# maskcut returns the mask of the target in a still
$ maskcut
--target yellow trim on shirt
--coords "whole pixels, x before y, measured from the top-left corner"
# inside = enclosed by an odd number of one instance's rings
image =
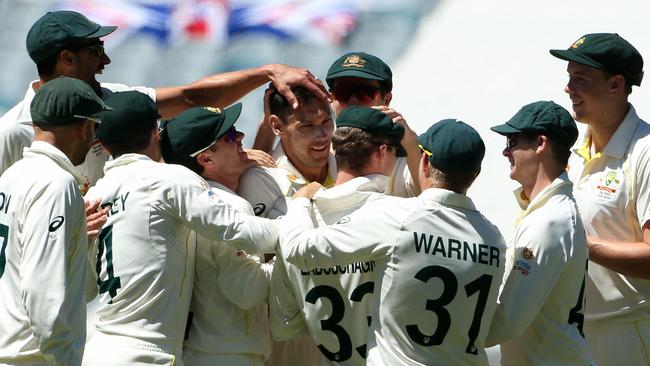
[[[596,158],[600,158],[601,156],[601,152],[596,153],[592,158],[590,151],[591,142],[591,138],[589,137],[588,137],[582,147],[577,151],[578,155],[582,157],[587,161],[589,161]]]

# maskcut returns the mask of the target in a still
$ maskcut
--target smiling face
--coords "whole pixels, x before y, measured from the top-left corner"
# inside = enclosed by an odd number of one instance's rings
[[[508,158],[510,165],[510,178],[518,182],[524,186],[528,186],[532,179],[534,182],[537,177],[538,160],[536,152],[538,144],[536,135],[518,134],[511,134],[506,137],[507,141],[506,147],[503,151],[503,155]]]
[[[606,113],[610,105],[610,81],[607,75],[603,70],[587,66],[573,62],[569,62],[567,70],[569,75],[569,80],[564,90],[568,94],[572,102],[573,118],[577,121],[589,124],[597,120]]]
[[[242,146],[242,140],[245,134],[236,130],[233,126],[209,148],[202,152],[197,157],[198,162],[203,166],[204,170],[201,175],[205,178],[223,183],[222,177],[233,177],[238,180],[241,175],[250,165],[250,161]]]
[[[289,113],[284,122],[279,121],[273,125],[279,130],[282,146],[292,164],[304,175],[317,170],[323,169],[327,164],[330,151],[330,145],[334,129],[334,125],[328,104],[317,98],[310,98],[306,104],[301,103],[299,108]]]

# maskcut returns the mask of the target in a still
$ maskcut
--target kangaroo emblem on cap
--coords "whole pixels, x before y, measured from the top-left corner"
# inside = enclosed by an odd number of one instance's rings
[[[346,58],[341,66],[346,67],[358,67],[362,68],[366,65],[366,60],[362,59],[360,56],[356,55],[352,55],[347,57]]]
[[[571,48],[577,48],[582,45],[585,41],[585,37],[583,37],[579,39],[572,44]]]
[[[220,108],[212,107],[205,107],[205,109],[214,113],[221,113],[221,109]]]

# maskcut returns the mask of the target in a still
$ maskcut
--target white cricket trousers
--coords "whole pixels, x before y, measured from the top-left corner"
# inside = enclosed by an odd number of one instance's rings
[[[167,366],[183,366],[183,362],[180,356],[182,351],[182,344],[173,346],[157,345],[141,341],[134,338],[108,335],[95,331],[88,342],[87,342],[83,358],[82,366],[150,366],[154,365]]]

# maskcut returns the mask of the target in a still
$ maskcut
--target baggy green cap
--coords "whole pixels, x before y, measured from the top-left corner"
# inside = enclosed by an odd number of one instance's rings
[[[102,123],[96,133],[97,138],[102,142],[111,143],[118,142],[125,136],[134,133],[151,129],[152,123],[156,121],[160,117],[158,113],[156,103],[146,94],[136,91],[127,91],[123,92],[117,92],[106,98],[105,103],[114,109],[110,111],[99,113]]]
[[[185,161],[197,153],[212,145],[217,140],[223,136],[235,123],[239,117],[242,107],[242,103],[237,103],[227,108],[223,109],[208,107],[196,107],[188,109],[173,119],[166,122],[161,133],[161,145],[163,157],[166,162],[175,163]]]
[[[49,12],[35,22],[32,26],[27,35],[26,44],[30,58],[36,63],[54,55],[70,43],[83,39],[98,38],[105,36],[113,32],[118,27],[114,26],[103,26],[91,21],[83,15],[77,12],[71,11],[56,11]]]
[[[326,80],[327,84],[331,88],[334,79],[344,77],[354,77],[373,80],[377,80],[386,84],[388,88],[388,92],[392,90],[392,72],[389,66],[385,64],[382,60],[375,56],[364,52],[351,52],[345,54],[335,61],[330,67],[327,73]]]
[[[62,76],[46,83],[37,90],[30,106],[30,111],[33,123],[54,126],[61,126],[83,121],[89,119],[99,122],[94,116],[102,111],[110,110],[111,108],[104,103],[90,86],[85,82],[78,79]]]
[[[337,117],[336,123],[337,127],[352,127],[361,129],[377,137],[394,138],[401,141],[404,135],[404,129],[402,125],[394,123],[388,115],[376,109],[360,106],[351,106],[343,110]],[[407,156],[407,152],[400,143],[397,147],[397,157],[403,157]]]
[[[525,133],[534,133],[548,135],[561,140],[567,145],[572,146],[578,138],[578,130],[575,122],[568,111],[559,105],[551,101],[539,101],[524,106],[509,120],[505,124],[497,125],[490,129],[502,135]]]
[[[427,156],[432,166],[446,173],[474,173],[480,171],[482,161],[485,154],[485,146],[481,137],[477,131],[469,125],[457,119],[444,119],[434,124],[425,132],[418,136],[418,141],[422,150]]]
[[[553,49],[549,51],[553,56],[567,61],[571,61],[588,66],[602,69],[613,75],[623,75],[629,84],[640,86],[643,76],[643,59],[639,52],[627,41],[615,33],[594,33],[585,35],[576,41],[566,50]]]

